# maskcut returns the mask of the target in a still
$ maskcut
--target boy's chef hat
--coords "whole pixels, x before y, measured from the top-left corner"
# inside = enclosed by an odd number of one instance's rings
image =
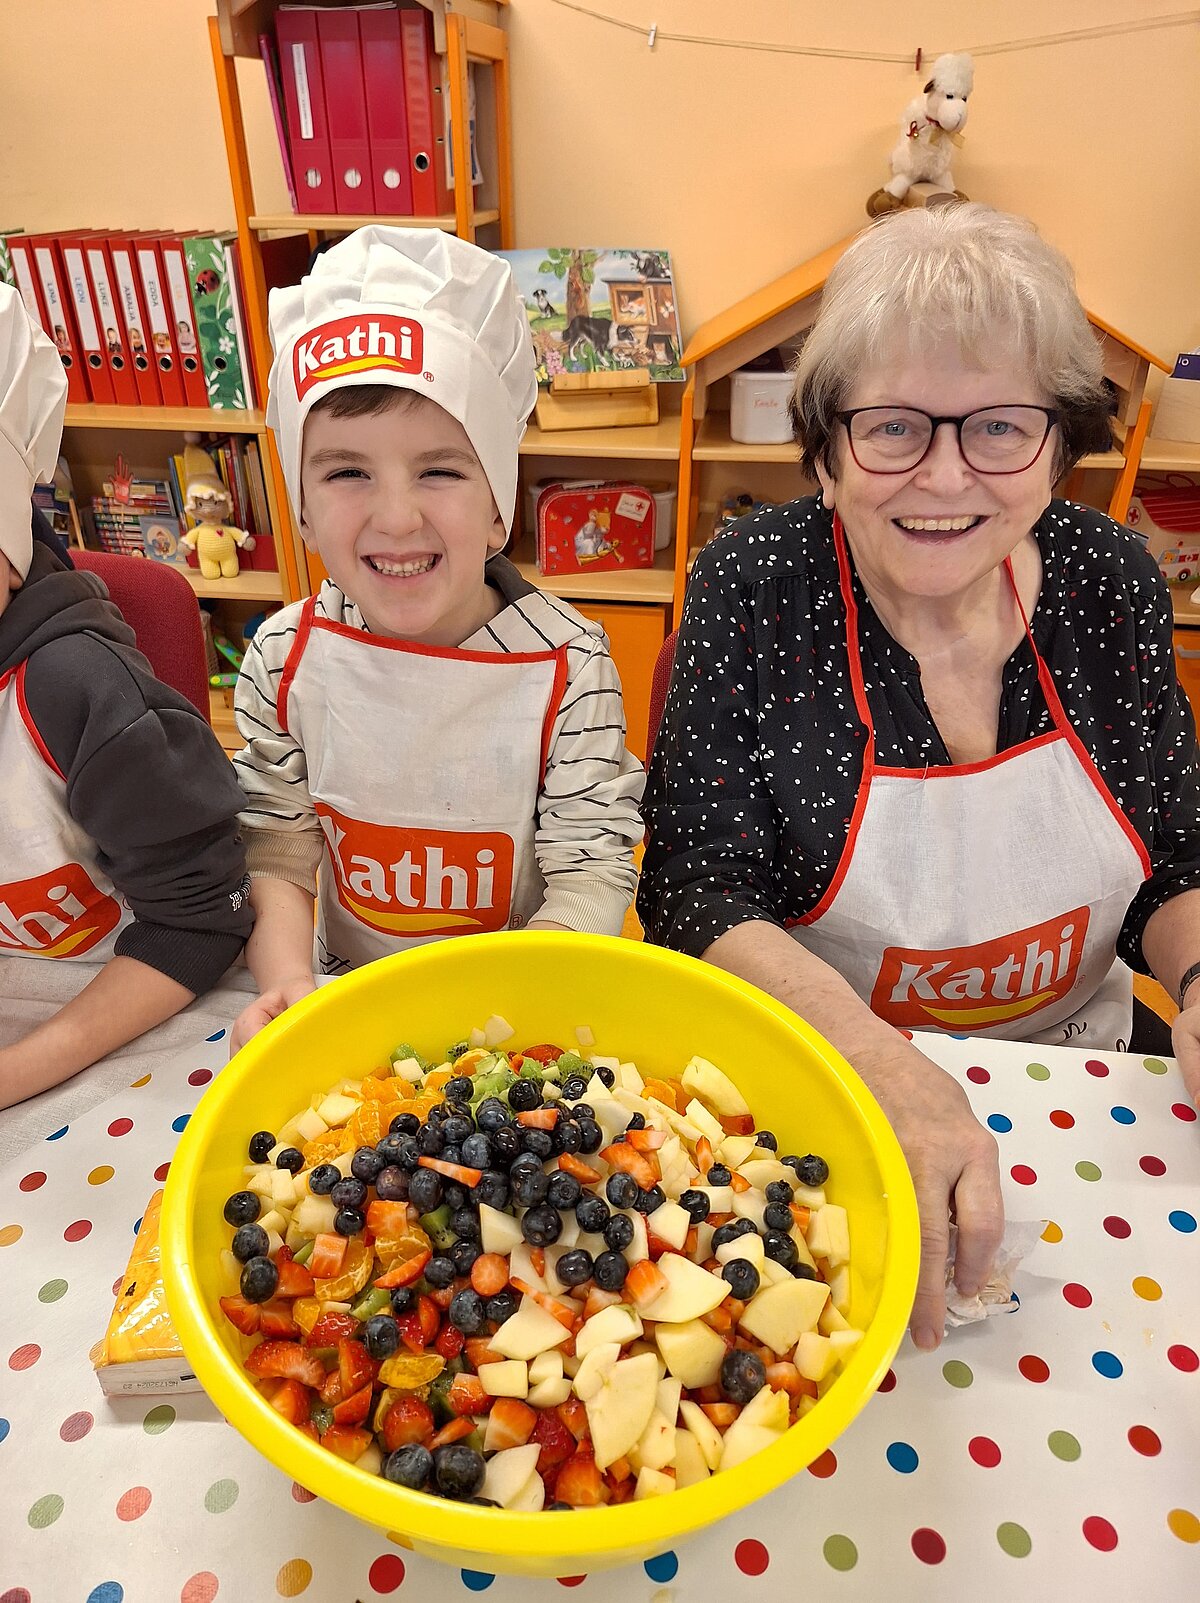
[[[17,291],[0,282],[0,550],[24,580],[32,560],[31,495],[35,482],[52,478],[59,455],[68,381],[56,346],[30,318]]]
[[[269,384],[267,420],[276,433],[291,501],[301,513],[301,446],[305,418],[315,401],[342,385],[387,384],[427,396],[461,423],[482,465],[506,529],[511,527],[516,498],[517,449],[538,390],[530,331],[507,262],[444,231],[368,225],[319,256],[300,285],[271,291],[268,318],[274,357]]]

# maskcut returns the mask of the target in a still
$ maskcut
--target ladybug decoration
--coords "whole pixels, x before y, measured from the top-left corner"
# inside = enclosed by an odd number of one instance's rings
[[[206,269],[199,273],[195,281],[196,291],[200,294],[212,294],[219,288],[220,282],[219,275],[211,269]]]

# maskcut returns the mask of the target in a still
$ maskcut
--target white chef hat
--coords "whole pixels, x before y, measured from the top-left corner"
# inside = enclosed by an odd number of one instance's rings
[[[58,459],[67,393],[67,378],[56,346],[30,318],[17,291],[0,282],[0,550],[24,580],[32,560],[31,495],[35,482],[52,478]]]
[[[269,323],[274,359],[270,375],[267,420],[276,433],[292,506],[301,513],[301,451],[304,421],[314,402],[340,386],[385,384],[428,396],[462,425],[483,468],[506,529],[511,528],[516,499],[517,449],[538,391],[530,332],[508,263],[475,245],[440,231],[368,225],[320,255],[300,285],[272,290],[269,301]]]

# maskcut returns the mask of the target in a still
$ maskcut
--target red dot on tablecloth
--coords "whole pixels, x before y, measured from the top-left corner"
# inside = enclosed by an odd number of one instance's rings
[[[23,1192],[33,1192],[45,1184],[47,1177],[45,1173],[40,1171],[34,1171],[24,1176],[19,1183],[19,1189]]]
[[[291,1493],[293,1500],[299,1503],[307,1503],[315,1500],[316,1495],[309,1491],[298,1483],[294,1482],[292,1484]]]
[[[133,1121],[126,1117],[115,1119],[108,1127],[109,1136],[119,1137],[129,1132],[133,1127]]]
[[[1060,1129],[1070,1129],[1074,1127],[1075,1120],[1072,1114],[1065,1110],[1052,1110],[1049,1115],[1049,1119],[1052,1125]]]
[[[9,1356],[8,1363],[9,1368],[14,1371],[22,1371],[31,1367],[39,1360],[42,1350],[39,1344],[29,1343],[19,1347]]]
[[[982,1067],[978,1066],[971,1066],[966,1071],[966,1077],[973,1083],[981,1085],[990,1082],[990,1073]]]
[[[1110,1073],[1109,1066],[1101,1060],[1088,1060],[1085,1064],[1085,1068],[1089,1075],[1100,1078],[1105,1077]]]
[[[31,1595],[26,1588],[21,1587],[7,1590],[0,1596],[0,1603],[32,1603]]]
[[[1024,1378],[1035,1383],[1043,1383],[1049,1379],[1050,1371],[1048,1364],[1041,1358],[1035,1355],[1025,1355],[1019,1360],[1018,1369]]]
[[[1063,1297],[1072,1307],[1084,1309],[1090,1306],[1093,1300],[1090,1291],[1079,1283],[1067,1283],[1063,1288]]]
[[[94,1416],[89,1412],[83,1411],[74,1413],[64,1420],[59,1430],[60,1439],[66,1443],[72,1443],[82,1439],[92,1430],[94,1423]]]
[[[946,1543],[939,1533],[930,1528],[920,1528],[913,1533],[911,1540],[912,1550],[917,1558],[926,1564],[933,1565],[941,1563],[946,1555]]]
[[[112,1295],[116,1297],[120,1291],[124,1283],[124,1276],[117,1278],[113,1283],[111,1290]]]
[[[212,1071],[205,1069],[198,1069],[189,1074],[188,1079],[189,1084],[195,1086],[199,1086],[207,1084],[213,1077]]]
[[[1175,1117],[1185,1122],[1194,1122],[1197,1118],[1197,1111],[1195,1107],[1182,1103],[1174,1103],[1171,1110]]]
[[[587,1579],[586,1575],[578,1575],[574,1576],[557,1578],[559,1585],[566,1587],[573,1588],[583,1584],[583,1582]]]
[[[212,1572],[198,1572],[185,1582],[180,1595],[180,1603],[212,1603],[219,1591],[219,1581]]]
[[[84,1239],[90,1234],[93,1227],[90,1220],[77,1220],[68,1226],[63,1233],[63,1239],[68,1242],[73,1243]]]
[[[397,1589],[405,1579],[405,1566],[399,1555],[385,1554],[377,1558],[370,1567],[368,1578],[373,1589],[379,1594],[389,1594]]]
[[[968,1446],[968,1451],[974,1462],[982,1467],[989,1468],[997,1467],[1001,1460],[1001,1452],[997,1444],[989,1438],[981,1436],[973,1437]]]
[[[1083,1521],[1082,1528],[1085,1539],[1094,1547],[1103,1552],[1113,1551],[1118,1544],[1117,1532],[1108,1521],[1098,1516],[1090,1516]]]
[[[736,1565],[744,1574],[758,1576],[765,1572],[770,1562],[768,1551],[762,1543],[754,1539],[745,1539],[737,1544],[734,1555]]]
[[[1127,1221],[1118,1216],[1107,1216],[1103,1222],[1103,1227],[1108,1234],[1116,1239],[1127,1239],[1131,1234],[1131,1227]]]
[[[1030,1166],[1018,1164],[1011,1168],[1011,1176],[1016,1183],[1023,1185],[1031,1185],[1037,1182],[1037,1174]]]
[[[1127,1438],[1132,1448],[1141,1455],[1149,1457],[1156,1456],[1161,1452],[1161,1441],[1155,1431],[1145,1425],[1136,1425],[1131,1427],[1127,1433]]]
[[[158,1166],[154,1172],[154,1179],[160,1183],[166,1180],[170,1165],[168,1161]]]
[[[885,1393],[892,1391],[896,1385],[896,1376],[894,1370],[889,1368],[878,1388],[878,1392]]]
[[[1166,1173],[1166,1163],[1156,1156],[1146,1155],[1139,1160],[1139,1165],[1143,1172],[1152,1177],[1160,1177]]]
[[[130,1522],[141,1517],[151,1505],[152,1495],[148,1488],[141,1485],[127,1490],[119,1499],[116,1505],[117,1518],[125,1522]]]
[[[1200,1365],[1200,1358],[1192,1348],[1183,1344],[1174,1344],[1168,1348],[1167,1356],[1172,1365],[1183,1372],[1195,1372]]]
[[[837,1471],[838,1461],[834,1453],[830,1450],[826,1450],[808,1466],[809,1473],[818,1478],[824,1479],[830,1477]]]

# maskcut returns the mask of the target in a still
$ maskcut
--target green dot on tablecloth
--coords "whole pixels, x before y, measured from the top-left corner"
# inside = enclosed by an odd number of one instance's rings
[[[1168,1065],[1160,1059],[1155,1057],[1148,1057],[1143,1060],[1145,1069],[1149,1072],[1158,1075],[1162,1075],[1168,1072]]]
[[[1043,1064],[1034,1062],[1027,1065],[1026,1069],[1026,1073],[1028,1077],[1036,1081],[1047,1081],[1050,1077],[1050,1070]]]
[[[57,1521],[64,1509],[64,1500],[59,1494],[46,1494],[35,1501],[28,1513],[27,1519],[30,1526],[35,1529],[44,1529]]]
[[[965,1363],[959,1360],[950,1360],[944,1364],[942,1372],[945,1380],[952,1386],[959,1389],[964,1389],[972,1385],[974,1377],[971,1368]]]
[[[68,1281],[58,1278],[47,1282],[38,1290],[38,1300],[44,1304],[56,1302],[64,1296],[68,1289]]]
[[[151,1409],[144,1417],[142,1423],[144,1431],[148,1434],[153,1435],[161,1434],[169,1428],[176,1418],[176,1411],[170,1404],[160,1404]]]
[[[1013,1522],[1004,1522],[997,1529],[996,1536],[1001,1549],[1010,1556],[1020,1558],[1028,1556],[1032,1547],[1032,1541],[1027,1531],[1021,1526]]]
[[[221,1513],[227,1511],[237,1500],[240,1491],[237,1482],[229,1477],[214,1482],[205,1494],[204,1501],[205,1507],[209,1513]]]
[[[1076,1437],[1067,1431],[1055,1430],[1050,1433],[1047,1439],[1048,1448],[1056,1458],[1066,1462],[1078,1461],[1081,1455],[1081,1446]]]
[[[857,1563],[858,1553],[856,1546],[850,1538],[841,1534],[835,1534],[828,1537],[823,1544],[823,1556],[831,1568],[844,1572],[853,1569]]]
[[[1094,1163],[1086,1160],[1082,1160],[1075,1165],[1075,1171],[1078,1177],[1086,1181],[1092,1182],[1097,1181],[1102,1177],[1102,1170]]]

